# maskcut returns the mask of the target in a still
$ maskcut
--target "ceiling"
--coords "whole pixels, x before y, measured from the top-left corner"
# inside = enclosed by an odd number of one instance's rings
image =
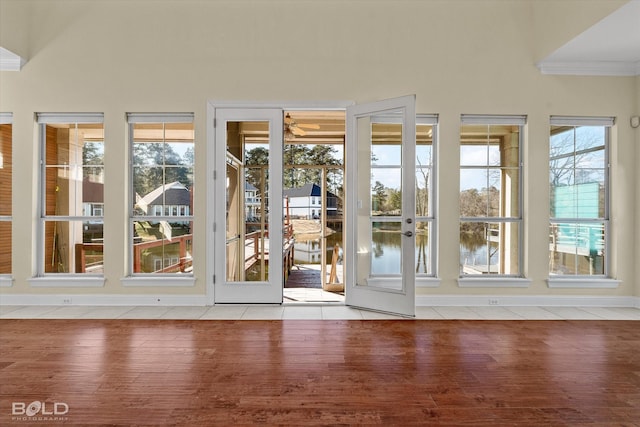
[[[543,74],[588,75],[613,76],[640,76],[640,0],[632,0],[627,3],[564,45],[537,64]]]

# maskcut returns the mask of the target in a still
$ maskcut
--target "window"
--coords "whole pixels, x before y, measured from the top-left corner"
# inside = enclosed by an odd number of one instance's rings
[[[131,198],[130,221],[131,232],[130,261],[130,270],[133,275],[152,274],[192,274],[193,239],[192,230],[193,218],[189,213],[193,211],[194,135],[193,114],[129,114],[128,119],[130,130],[131,152]]]
[[[549,160],[550,204],[549,255],[550,276],[608,276],[608,250],[607,245],[609,233],[609,170],[608,153],[610,128],[613,124],[613,118],[591,118],[559,117],[551,117]]]
[[[12,272],[12,115],[8,113],[0,113],[0,284],[2,284],[4,279],[10,280],[10,276]]]
[[[522,253],[521,179],[522,173],[522,131],[526,118],[522,116],[485,116],[463,115],[460,137],[460,277],[469,277],[483,275],[521,277]]]
[[[103,274],[103,221],[104,197],[104,131],[102,114],[61,114],[39,113],[37,119],[40,129],[40,219],[38,233],[38,277],[50,274]]]
[[[433,242],[435,242],[435,164],[434,166],[437,117],[417,115],[416,120],[416,163],[415,180],[416,202],[416,278],[418,279],[422,276],[435,276],[435,252],[433,248]]]

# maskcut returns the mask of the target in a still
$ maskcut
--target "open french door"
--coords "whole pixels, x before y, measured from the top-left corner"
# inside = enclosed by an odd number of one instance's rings
[[[282,160],[283,122],[282,109],[216,108],[214,113],[215,155],[214,165],[215,189],[214,222],[214,250],[215,256],[214,303],[283,303],[283,278],[282,259],[283,245]],[[260,159],[252,158],[249,152],[263,153]]]
[[[415,143],[416,133],[415,95],[356,105],[347,108],[347,164],[346,179],[347,199],[345,268],[346,276],[346,304],[356,307],[399,314],[405,316],[415,316]]]

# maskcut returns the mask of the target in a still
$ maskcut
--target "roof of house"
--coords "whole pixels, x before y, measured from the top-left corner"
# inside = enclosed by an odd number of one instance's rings
[[[316,184],[308,183],[303,186],[297,188],[287,189],[283,191],[283,195],[291,198],[300,197],[307,197],[311,196],[320,197],[321,195],[321,188]],[[327,191],[327,197],[337,197],[332,192]]]
[[[88,179],[89,178],[84,178],[82,184],[83,202],[88,203],[104,203],[104,184],[100,182],[94,182]]]
[[[140,208],[146,211],[146,206],[157,205],[190,205],[191,196],[189,190],[184,185],[179,182],[171,182],[173,183],[166,184],[155,189],[140,199],[137,203]]]

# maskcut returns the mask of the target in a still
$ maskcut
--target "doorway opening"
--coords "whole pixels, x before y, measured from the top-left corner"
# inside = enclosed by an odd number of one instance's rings
[[[337,110],[288,110],[283,112],[284,121],[282,152],[283,225],[283,302],[288,303],[344,303],[344,271],[342,262],[344,247],[344,163],[345,141],[345,112]],[[269,176],[268,129],[255,123],[251,136],[245,128],[244,147],[244,215],[245,221],[244,240],[268,235],[268,224],[264,223],[265,213],[270,203],[267,199]],[[268,256],[260,256],[260,251],[255,248],[263,247],[258,240],[247,254],[254,255],[255,260],[245,260],[247,278],[255,270],[263,275],[268,274]]]

